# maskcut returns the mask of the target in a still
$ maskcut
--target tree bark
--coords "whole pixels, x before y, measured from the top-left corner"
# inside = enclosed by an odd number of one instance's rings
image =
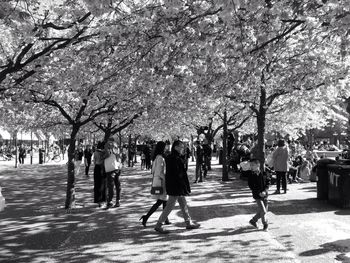
[[[347,144],[349,148],[350,146],[350,98],[349,96],[346,100],[346,110],[348,114],[348,123],[347,138]]]
[[[224,122],[223,129],[223,148],[222,165],[222,181],[227,181],[229,180],[228,175],[227,158],[227,139],[228,135],[227,126],[227,112],[225,109],[224,113],[224,117],[223,122]]]
[[[259,109],[257,115],[257,121],[258,137],[258,141],[257,158],[259,159],[260,163],[261,171],[265,170],[264,162],[265,164],[265,138],[266,120],[266,116],[267,102],[266,97],[267,99],[266,91],[265,87],[261,87],[260,102]]]
[[[68,149],[68,163],[67,167],[68,167],[67,187],[66,196],[65,209],[71,209],[75,207],[75,200],[76,202],[75,195],[75,165],[74,158],[75,150],[76,136],[78,132],[79,128],[80,127],[77,127],[73,126],[70,138],[70,143]]]
[[[132,138],[131,134],[129,134],[128,143],[128,155],[129,157],[131,156],[131,152]],[[128,158],[128,167],[132,167],[132,164],[133,160],[131,158]]]

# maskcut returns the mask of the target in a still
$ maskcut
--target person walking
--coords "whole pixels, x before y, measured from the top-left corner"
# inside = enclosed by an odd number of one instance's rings
[[[252,159],[250,162],[251,171],[248,176],[248,185],[252,192],[253,197],[256,203],[258,208],[257,212],[249,222],[253,226],[258,229],[257,222],[260,218],[263,225],[263,230],[267,231],[268,227],[268,222],[266,216],[268,209],[268,191],[270,183],[270,178],[264,173],[260,171],[260,162],[256,159]]]
[[[152,197],[156,199],[156,201],[147,213],[146,215],[141,216],[140,220],[142,220],[142,225],[145,227],[150,216],[157,210],[160,205],[163,205],[163,210],[166,206],[167,202],[167,196],[165,184],[165,176],[166,166],[164,156],[164,152],[166,144],[162,141],[160,141],[156,144],[152,159],[153,163],[152,168],[152,176],[153,174],[152,183],[152,187],[162,187],[162,193],[158,194],[152,194]],[[167,217],[164,224],[170,224],[170,223]]]
[[[104,162],[103,156],[104,144],[103,142],[98,142],[97,145],[96,150],[95,150],[93,159],[94,161],[94,203],[97,203],[100,208],[105,201],[106,203],[106,177],[103,164]]]
[[[104,166],[106,174],[107,182],[107,209],[113,206],[112,202],[114,194],[114,186],[116,190],[116,199],[114,207],[120,207],[120,202],[121,184],[120,182],[121,164],[119,161],[118,151],[118,147],[113,138],[110,138],[105,145],[104,160]]]
[[[87,145],[84,151],[84,157],[85,171],[85,175],[88,179],[89,177],[89,169],[91,164],[93,153],[92,149],[90,145]]]
[[[183,141],[175,140],[172,146],[170,155],[166,159],[166,173],[165,177],[166,191],[169,197],[166,205],[161,215],[160,216],[154,229],[161,234],[166,234],[170,232],[162,228],[162,223],[166,220],[168,216],[174,208],[176,201],[179,203],[186,225],[186,229],[195,229],[200,227],[201,224],[193,223],[190,216],[186,198],[190,193],[191,191],[189,182],[183,159],[181,156],[184,150],[184,144],[181,142]]]
[[[285,194],[287,191],[287,175],[288,169],[289,155],[289,151],[285,144],[285,140],[281,139],[280,139],[277,144],[277,148],[273,153],[272,157],[273,167],[276,173],[276,184],[277,190],[276,188],[275,194],[280,194],[281,183],[282,181],[282,188]]]

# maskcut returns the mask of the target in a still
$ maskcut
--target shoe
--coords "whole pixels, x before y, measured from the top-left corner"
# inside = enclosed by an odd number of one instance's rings
[[[268,230],[268,224],[266,223],[264,224],[263,225],[263,230],[266,231]]]
[[[120,207],[120,203],[121,202],[117,201],[114,206],[115,207]]]
[[[166,225],[170,225],[172,223],[168,220],[169,219],[165,220],[164,224]]]
[[[287,192],[287,190],[284,190],[284,194],[288,193]]]
[[[142,220],[142,224],[145,228],[146,227],[147,219],[146,215],[142,215],[144,216],[140,216],[142,217],[138,220]]]
[[[257,223],[255,221],[254,222],[252,218],[249,222],[249,224],[256,228],[258,228]]]
[[[197,182],[197,180],[196,180],[192,183],[196,184]]]
[[[186,225],[186,229],[190,230],[193,229],[198,229],[200,226],[200,224],[196,223],[189,223]]]
[[[169,231],[162,228],[162,226],[157,226],[153,229],[156,231],[161,234],[166,234],[171,233]]]
[[[277,190],[273,193],[276,194],[280,194],[280,190]]]
[[[106,206],[108,208],[113,206],[113,203],[112,202],[108,202]]]
[[[200,183],[204,181],[202,180],[197,181],[200,182]]]

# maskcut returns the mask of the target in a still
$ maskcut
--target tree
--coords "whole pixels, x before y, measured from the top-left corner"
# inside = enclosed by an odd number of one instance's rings
[[[86,11],[77,5],[73,6],[68,10],[61,4],[54,3],[50,8],[44,3],[32,0],[28,1],[11,1],[4,1],[0,3],[0,25],[2,29],[0,35],[1,40],[0,51],[0,94],[14,86],[19,84],[36,73],[38,69],[44,66],[46,57],[52,54],[57,50],[61,50],[89,39],[94,35],[87,33],[88,26],[91,21],[91,13]]]

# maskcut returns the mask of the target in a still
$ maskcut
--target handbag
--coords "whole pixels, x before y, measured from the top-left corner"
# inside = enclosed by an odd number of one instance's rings
[[[152,186],[151,189],[151,194],[154,195],[159,195],[163,194],[163,187],[159,186]]]
[[[120,169],[120,163],[118,162],[116,157],[115,154],[110,154],[105,160],[104,158],[104,163],[106,173],[107,172],[111,172]]]

